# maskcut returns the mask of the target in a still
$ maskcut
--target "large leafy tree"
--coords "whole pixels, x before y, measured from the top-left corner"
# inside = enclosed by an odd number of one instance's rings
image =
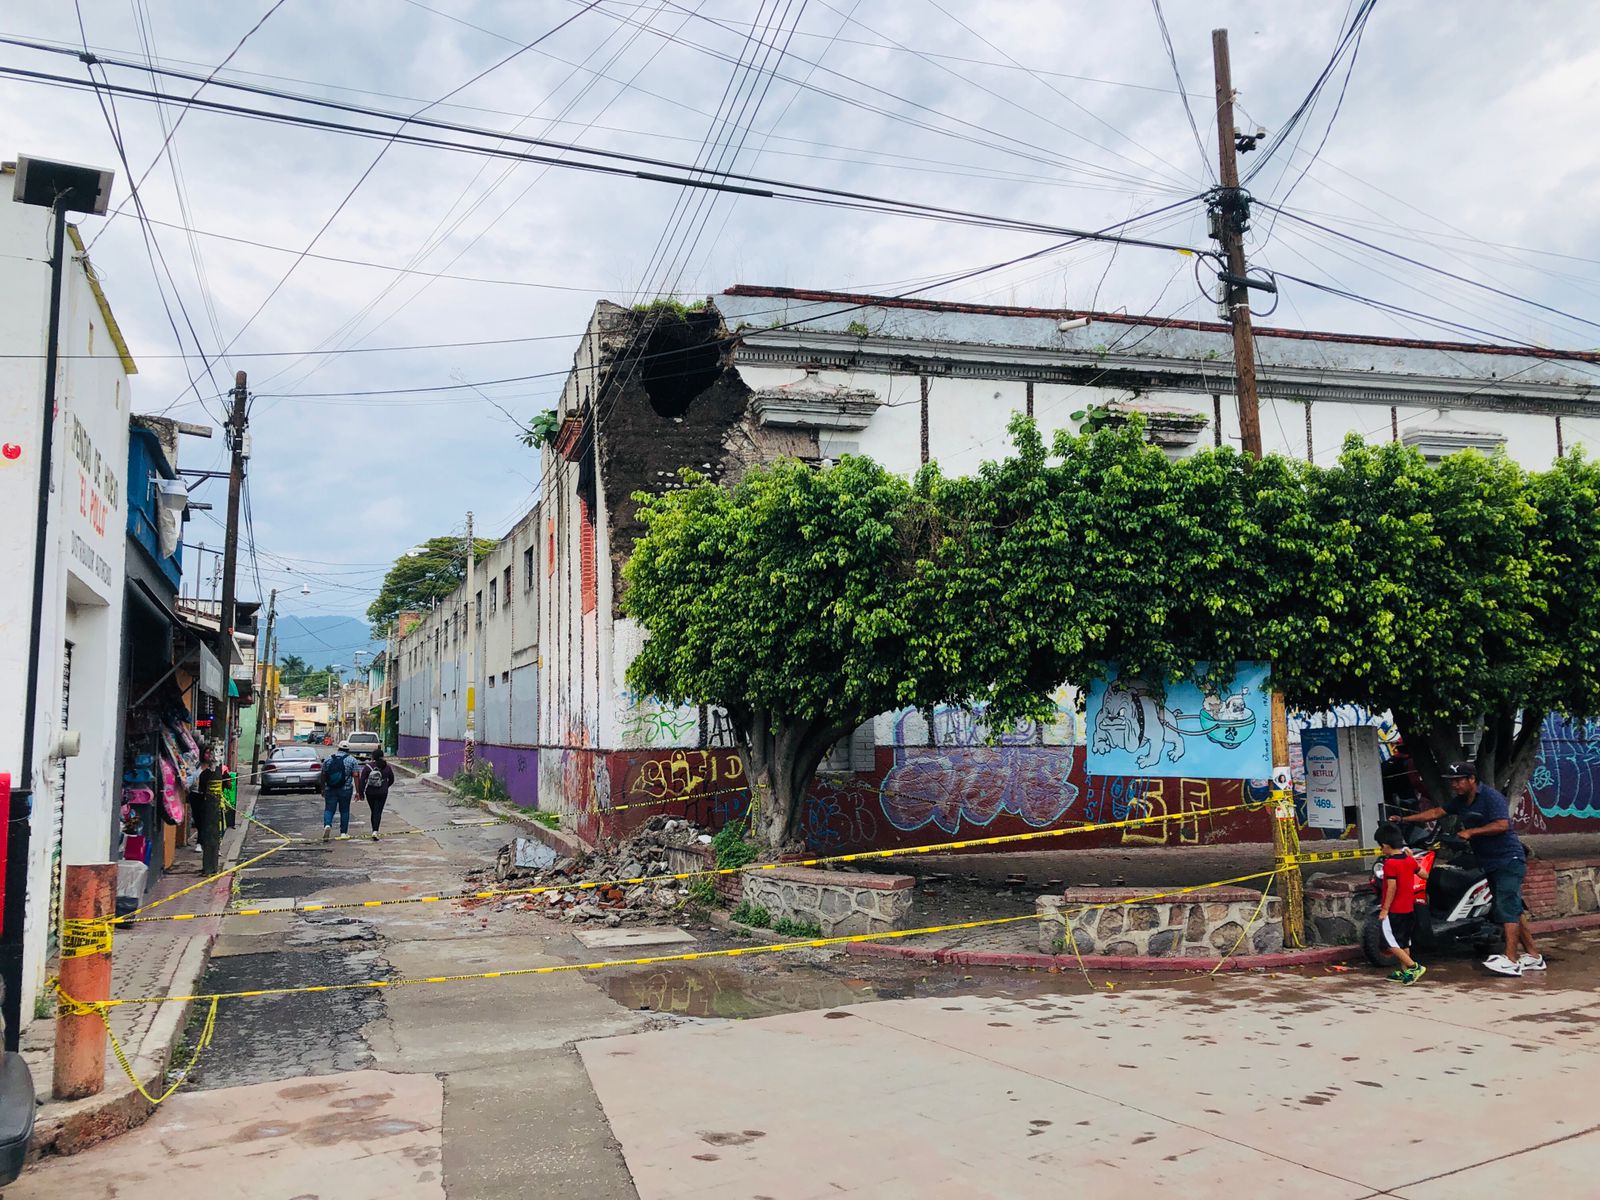
[[[638,497],[645,531],[625,569],[624,612],[640,621],[649,638],[629,669],[630,686],[670,701],[719,704],[731,719],[752,791],[752,832],[772,851],[797,841],[802,800],[818,765],[833,744],[879,712],[905,706],[928,706],[969,691],[960,663],[938,657],[919,623],[924,595],[915,584],[919,559],[937,530],[929,518],[933,477],[910,484],[865,458],[849,457],[821,471],[790,459],[754,469],[731,488],[688,477],[685,489]]]
[[[398,558],[387,573],[378,595],[367,612],[374,636],[385,638],[398,614],[408,611],[424,611],[456,590],[466,578],[466,538],[446,536],[432,538]],[[485,539],[475,539],[475,561],[483,559],[494,547],[495,542]]]

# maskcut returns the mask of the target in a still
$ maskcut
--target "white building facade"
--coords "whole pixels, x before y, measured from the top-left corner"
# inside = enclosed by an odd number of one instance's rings
[[[62,869],[66,864],[109,861],[119,838],[120,783],[116,775],[121,727],[119,684],[126,556],[130,381],[136,369],[75,229],[70,229],[60,315],[60,356],[45,545],[45,579],[38,693],[23,987],[25,1020],[42,985],[45,964],[58,936]],[[51,212],[47,209],[0,202],[0,248],[8,284],[0,309],[0,525],[0,553],[12,580],[0,600],[0,769],[19,788],[29,644],[49,308]],[[68,732],[78,734],[79,752],[70,758],[62,754]]]
[[[1077,428],[1086,407],[1144,413],[1150,438],[1177,456],[1214,444],[1239,445],[1229,326],[1120,315],[963,305],[772,288],[737,288],[711,299],[704,312],[663,316],[600,303],[582,340],[556,414],[561,427],[544,470],[544,495],[500,558],[536,560],[538,623],[520,661],[537,663],[536,718],[522,705],[512,708],[509,741],[537,755],[537,804],[595,836],[666,810],[716,824],[743,803],[739,762],[719,712],[632,695],[625,679],[642,633],[618,611],[621,569],[639,532],[634,494],[673,487],[682,466],[721,480],[783,453],[816,462],[862,453],[907,476],[929,461],[955,476],[1008,453],[1011,415],[1027,411],[1045,432]],[[1547,467],[1562,449],[1600,444],[1600,355],[1262,328],[1256,332],[1264,450],[1330,462],[1351,432],[1369,441],[1402,440],[1434,456],[1470,446],[1504,450],[1527,467]],[[1005,832],[1141,809],[1224,806],[1223,781],[1099,780],[1084,776],[1075,693],[1061,689],[1056,718],[986,745],[986,732],[965,713],[885,713],[835,750],[814,789],[806,834],[819,851],[913,843],[981,830]],[[402,742],[427,736],[420,715],[438,710],[452,731],[466,683],[453,634],[476,599],[457,595],[402,644],[401,687],[416,679],[401,715]],[[477,695],[512,662],[485,639],[477,659]],[[1203,829],[1175,822],[1171,840],[1266,836],[1261,829]],[[443,682],[426,678],[430,661],[442,664]]]

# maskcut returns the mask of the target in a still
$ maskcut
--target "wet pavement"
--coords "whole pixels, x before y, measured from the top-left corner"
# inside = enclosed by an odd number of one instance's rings
[[[1515,1194],[1592,1196],[1593,1166],[1600,1158],[1600,957],[1583,934],[1549,938],[1550,972],[1514,980],[1488,976],[1469,961],[1440,962],[1416,987],[1403,988],[1366,969],[1156,981],[1106,975],[971,977],[948,993],[586,1041],[580,1049],[644,1200],[680,1197],[1058,1197],[1067,1179],[1078,1194],[1096,1197],[1241,1197],[1278,1191],[1306,1197],[1459,1200]],[[686,1080],[715,1080],[686,1102]]]
[[[226,992],[510,972],[496,979],[223,1000],[216,1035],[187,1086],[140,1131],[71,1159],[41,1163],[6,1193],[17,1200],[112,1195],[128,1200],[341,1196],[480,1200],[571,1193],[593,1196],[1028,1195],[1083,1173],[1095,1196],[1146,1195],[1164,1181],[1173,1194],[1200,1196],[1219,1178],[1233,1200],[1276,1180],[1329,1196],[1323,1175],[1362,1185],[1364,1176],[1270,1154],[1237,1130],[1281,1112],[1297,1123],[1272,1135],[1285,1146],[1306,1135],[1342,1145],[1376,1110],[1419,1126],[1418,1162],[1471,1149],[1436,1143],[1432,1122],[1399,1116],[1400,1076],[1547,1115],[1549,1095],[1571,1096],[1571,1113],[1594,1110],[1587,1091],[1555,1071],[1557,1061],[1591,1065],[1598,967],[1583,934],[1552,940],[1549,976],[1488,980],[1468,961],[1434,963],[1425,982],[1406,992],[1363,968],[1322,967],[1220,980],[1065,969],[1052,973],[946,968],[812,950],[522,976],[515,970],[754,946],[682,913],[693,944],[595,949],[580,945],[573,925],[518,911],[420,900],[458,893],[468,872],[488,864],[514,829],[450,825],[482,814],[408,781],[391,796],[383,842],[365,841],[365,805],[356,805],[350,842],[320,843],[321,800],[297,795],[264,797],[258,815],[276,830],[305,839],[244,872],[236,890],[241,906],[403,900],[385,907],[279,912],[224,920],[201,990]],[[1037,889],[949,881],[924,890],[953,916],[978,905],[1030,908]],[[1567,1117],[1524,1122],[1541,1137],[1567,1136]],[[1212,1114],[1185,1087],[1228,1095]],[[277,841],[253,828],[246,857]]]

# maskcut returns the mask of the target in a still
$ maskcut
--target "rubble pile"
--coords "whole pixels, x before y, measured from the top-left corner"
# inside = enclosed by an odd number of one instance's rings
[[[534,912],[567,922],[599,922],[612,927],[628,921],[654,922],[671,918],[689,897],[688,880],[663,880],[658,882],[579,888],[580,884],[669,875],[685,869],[680,858],[676,867],[668,857],[673,850],[698,850],[711,844],[711,837],[689,820],[658,815],[620,845],[575,856],[558,856],[555,850],[535,838],[520,837],[500,848],[494,866],[469,873],[467,883],[469,890],[515,891],[519,889],[551,888],[543,892],[462,901],[468,909],[488,908],[492,911]]]

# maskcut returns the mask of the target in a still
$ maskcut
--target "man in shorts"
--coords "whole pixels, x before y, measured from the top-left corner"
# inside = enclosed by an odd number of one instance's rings
[[[1458,816],[1463,824],[1458,836],[1470,842],[1478,865],[1484,872],[1493,894],[1493,919],[1503,926],[1506,952],[1488,957],[1483,966],[1496,973],[1511,976],[1546,969],[1546,962],[1535,943],[1522,894],[1527,859],[1522,845],[1511,826],[1508,800],[1500,791],[1479,781],[1476,767],[1471,761],[1452,764],[1444,773],[1453,793],[1445,804],[1399,818],[1400,822],[1419,823],[1449,815]]]

